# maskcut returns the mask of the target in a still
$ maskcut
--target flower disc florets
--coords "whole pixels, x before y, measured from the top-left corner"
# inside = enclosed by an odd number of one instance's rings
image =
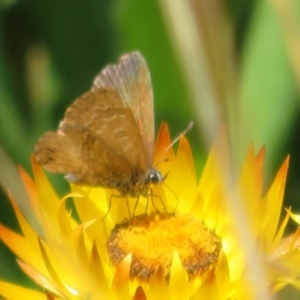
[[[150,215],[143,214],[135,217],[120,224],[116,225],[112,231],[107,243],[108,252],[111,263],[116,267],[130,252],[132,255],[132,260],[130,272],[131,278],[137,278],[143,281],[149,281],[153,276],[158,268],[162,268],[167,281],[169,280],[171,264],[174,253],[177,252],[188,275],[189,279],[192,279],[199,275],[201,275],[214,267],[218,259],[221,248],[221,240],[214,232],[206,227],[203,222],[190,215],[184,215],[162,214],[154,213]]]

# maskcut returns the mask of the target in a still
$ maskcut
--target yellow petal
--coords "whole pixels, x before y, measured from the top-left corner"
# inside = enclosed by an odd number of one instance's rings
[[[179,255],[175,252],[173,256],[171,268],[170,273],[170,281],[169,286],[170,294],[172,299],[189,299],[189,293],[187,287],[188,282],[188,278],[187,274],[182,265]]]
[[[118,299],[120,295],[122,295],[122,299],[126,300],[130,300],[131,298],[129,290],[129,279],[130,269],[132,258],[132,257],[129,253],[122,261],[117,268],[113,280],[112,285],[112,289],[114,293],[116,299]]]
[[[7,282],[1,281],[0,282],[0,295],[5,298],[7,299],[20,300],[28,299],[33,300],[45,300],[45,294],[37,291],[32,290],[16,285]]]
[[[262,226],[263,232],[265,232],[265,237],[270,244],[276,232],[282,208],[282,204],[285,188],[287,172],[289,161],[289,156],[284,162],[276,176],[276,177],[264,200],[266,205],[265,210],[265,215],[263,219],[264,222]]]
[[[166,183],[172,191],[178,198],[178,210],[182,213],[189,213],[196,197],[196,193],[197,191],[195,173],[191,150],[189,144],[184,136],[180,137],[180,142],[176,159],[172,165],[172,168],[167,178]],[[170,196],[166,198],[172,198],[172,195],[168,195]]]
[[[150,300],[155,300],[159,299],[170,300],[170,296],[167,283],[165,279],[164,272],[162,268],[159,268],[155,274],[149,286],[147,293],[147,299]]]
[[[219,293],[217,281],[215,277],[215,273],[212,271],[210,271],[207,275],[205,280],[198,291],[194,298],[197,299],[208,299],[219,300]],[[223,299],[223,297],[221,298],[222,300],[227,298],[227,294]]]
[[[42,275],[31,267],[31,266],[19,260],[17,261],[20,267],[23,271],[25,273],[38,285],[55,294],[59,296],[64,299],[66,299],[54,285],[49,279]]]
[[[48,274],[44,266],[43,262],[39,256],[38,248],[32,247],[32,243],[28,243],[28,241],[23,237],[8,229],[0,224],[0,238],[7,247],[13,252],[23,261],[31,265],[34,269],[38,270],[41,274]],[[36,239],[37,241],[37,236]]]

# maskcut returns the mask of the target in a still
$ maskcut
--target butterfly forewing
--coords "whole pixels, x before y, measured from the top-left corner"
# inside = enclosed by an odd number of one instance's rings
[[[121,57],[118,65],[109,65],[95,78],[92,90],[96,90],[100,88],[112,88],[118,91],[124,105],[130,108],[134,116],[138,126],[146,153],[147,165],[149,169],[152,165],[153,161],[154,135],[154,127],[153,104],[153,95],[150,75],[146,61],[139,52],[132,52]]]

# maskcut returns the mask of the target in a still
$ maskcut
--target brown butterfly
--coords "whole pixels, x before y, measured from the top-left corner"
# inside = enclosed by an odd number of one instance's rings
[[[91,186],[101,186],[107,188],[117,189],[123,196],[129,195],[134,197],[148,194],[149,185],[161,183],[164,179],[161,173],[153,167],[154,133],[153,95],[150,74],[145,60],[140,52],[132,52],[121,57],[118,65],[108,65],[95,79],[91,90],[87,92],[73,102],[66,112],[57,132],[48,132],[39,139],[35,147],[35,155],[39,164],[51,172],[64,174],[67,180],[75,184]]]

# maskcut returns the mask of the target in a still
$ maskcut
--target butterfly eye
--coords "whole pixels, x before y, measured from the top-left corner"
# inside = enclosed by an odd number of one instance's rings
[[[148,179],[149,183],[151,183],[155,185],[162,183],[164,179],[164,176],[157,170],[153,168],[149,170],[148,175]]]

